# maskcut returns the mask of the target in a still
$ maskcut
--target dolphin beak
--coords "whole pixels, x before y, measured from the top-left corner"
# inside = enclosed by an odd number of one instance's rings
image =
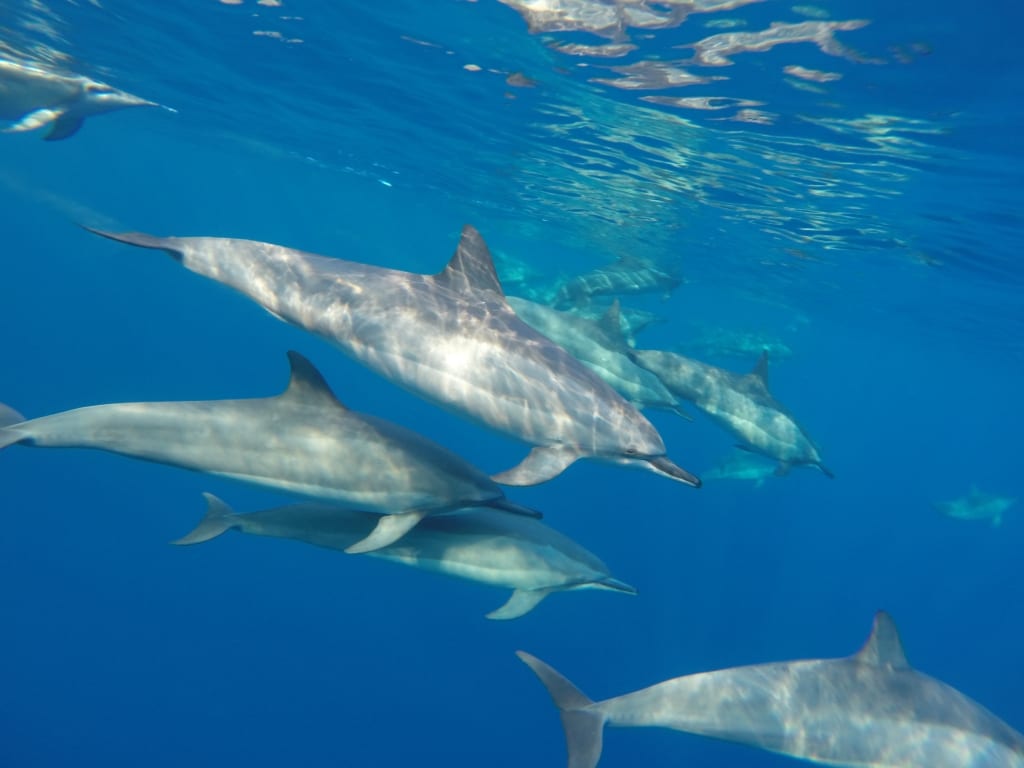
[[[656,473],[697,488],[701,487],[702,483],[700,478],[681,468],[665,456],[656,457],[645,460]]]

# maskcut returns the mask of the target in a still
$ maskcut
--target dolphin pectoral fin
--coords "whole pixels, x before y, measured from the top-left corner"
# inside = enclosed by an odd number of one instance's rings
[[[11,125],[5,128],[4,132],[12,133],[30,131],[57,120],[64,114],[64,110],[48,108],[44,108],[28,113],[19,120]]]
[[[516,589],[504,605],[486,615],[486,618],[494,620],[505,620],[517,618],[529,612],[549,594],[550,590],[543,589],[531,590]]]
[[[385,547],[397,541],[420,522],[428,513],[422,510],[413,510],[396,514],[383,514],[373,531],[362,540],[346,548],[345,552],[351,554],[361,554],[371,552]]]
[[[205,493],[203,495],[207,504],[207,510],[205,515],[198,525],[188,534],[170,543],[176,545],[189,545],[201,543],[211,540],[237,525],[237,515],[228,504],[213,494]]]
[[[565,446],[536,446],[520,464],[510,469],[491,476],[492,481],[503,485],[518,486],[536,485],[551,479],[560,474],[581,456],[573,449]]]
[[[670,412],[674,413],[688,422],[694,422],[694,416],[687,411],[680,405],[676,403],[668,409]]]
[[[65,112],[58,117],[53,123],[53,127],[44,138],[45,141],[55,141],[68,138],[73,135],[81,128],[84,123],[84,118],[74,114]]]
[[[603,749],[603,728],[607,717],[601,705],[594,702],[573,685],[570,681],[544,662],[523,651],[517,651],[516,655],[533,671],[544,685],[560,713],[567,743],[569,768],[596,768]]]

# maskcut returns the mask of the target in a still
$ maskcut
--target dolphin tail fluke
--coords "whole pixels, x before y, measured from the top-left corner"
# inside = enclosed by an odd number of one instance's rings
[[[171,542],[175,545],[191,545],[205,542],[215,538],[230,529],[236,527],[238,516],[228,504],[213,494],[205,493],[203,495],[207,504],[206,514],[197,526],[185,536]]]
[[[595,768],[600,758],[603,745],[603,728],[606,718],[600,704],[596,704],[576,688],[572,683],[551,667],[526,652],[518,651],[517,656],[531,668],[545,686],[560,712],[569,754],[568,768]]]
[[[486,614],[486,618],[494,620],[505,620],[517,618],[524,615],[532,610],[549,594],[550,590],[542,589],[528,590],[516,589],[504,605]]]
[[[396,514],[385,514],[381,516],[375,528],[368,536],[345,549],[346,554],[361,554],[371,552],[389,546],[401,538],[427,515],[427,511],[419,510],[412,510]]]
[[[13,445],[24,439],[25,436],[16,430],[9,430],[4,428],[24,422],[24,417],[18,412],[0,402],[0,449]]]
[[[89,232],[108,239],[135,246],[150,249],[163,250],[178,261],[182,261],[182,254],[180,250],[172,246],[172,238],[162,238],[139,232],[133,232],[115,233],[83,225],[79,225],[84,229]]]
[[[579,454],[569,447],[561,446],[536,446],[520,464],[510,469],[492,476],[493,481],[502,485],[517,486],[529,486],[538,484],[556,477],[579,458]]]

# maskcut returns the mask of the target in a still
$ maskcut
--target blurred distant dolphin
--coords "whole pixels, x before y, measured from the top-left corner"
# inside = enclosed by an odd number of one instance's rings
[[[933,505],[940,513],[950,518],[964,520],[989,520],[994,528],[1002,525],[1005,513],[1015,504],[1016,499],[1012,497],[1004,497],[982,492],[973,484],[967,496],[945,502],[937,502]]]
[[[337,400],[318,371],[298,353],[290,352],[291,380],[286,391],[277,397],[241,400],[125,403],[87,407],[0,427],[0,449],[15,443],[47,447],[79,447],[96,449],[227,477],[383,513],[375,529],[364,540],[349,547],[350,552],[364,552],[393,543],[424,517],[475,504],[527,515],[539,514],[506,501],[500,488],[484,474],[445,448],[401,426],[349,410]]]
[[[568,280],[560,288],[555,298],[554,307],[561,309],[586,305],[594,295],[618,295],[661,291],[666,299],[671,291],[682,283],[682,279],[675,268],[665,267],[652,260],[625,255],[614,262]]]
[[[603,725],[657,726],[739,743],[825,765],[867,768],[1024,768],[1024,737],[984,708],[946,684],[912,669],[907,661],[895,625],[886,613],[878,612],[870,639],[857,654],[846,658],[761,664],[678,677],[636,692],[594,703],[551,667],[523,651],[517,655],[539,676],[560,710],[569,752],[569,768],[595,768],[601,755]]]
[[[675,395],[691,401],[742,440],[741,447],[756,451],[778,461],[776,474],[783,475],[794,465],[814,465],[830,478],[835,475],[822,463],[818,448],[789,412],[770,393],[767,383],[768,364],[767,355],[764,351],[751,374],[741,375],[691,359],[674,352],[658,350],[632,350],[631,355],[638,364],[655,373]]]
[[[34,66],[0,59],[0,120],[17,121],[3,130],[7,132],[27,131],[50,125],[50,130],[44,138],[48,141],[66,139],[78,131],[86,118],[122,108],[160,105],[82,76],[62,75]]]
[[[764,484],[765,480],[775,474],[776,466],[760,454],[743,450],[738,450],[706,472],[702,474],[702,480],[744,480],[754,482],[755,488],[759,488]]]
[[[104,237],[142,247],[165,250],[188,269],[237,289],[283,320],[324,337],[384,377],[432,401],[536,446],[521,464],[493,478],[506,485],[533,485],[553,478],[584,456],[647,469],[695,487],[700,480],[668,459],[660,434],[641,413],[574,357],[520,320],[505,300],[490,253],[478,231],[466,225],[454,257],[439,275],[422,275],[319,256],[271,244],[245,240],[207,237],[161,238],[139,233],[113,234],[90,229]]]
[[[581,589],[603,589],[635,594],[636,589],[612,577],[602,561],[578,544],[535,519],[497,512],[483,507],[469,507],[454,515],[427,517],[400,540],[367,555],[515,591],[505,604],[487,615],[493,619],[512,619],[527,613],[552,592]],[[302,503],[239,515],[214,495],[206,494],[208,512],[195,530],[174,544],[194,544],[207,541],[232,528],[248,534],[292,539],[331,549],[346,550],[371,532],[381,516],[368,512],[346,510],[326,504]]]

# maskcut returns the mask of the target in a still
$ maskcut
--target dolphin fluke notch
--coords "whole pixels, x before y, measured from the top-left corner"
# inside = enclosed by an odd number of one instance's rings
[[[580,691],[567,679],[551,667],[535,657],[523,651],[517,651],[516,655],[533,671],[545,686],[559,710],[565,734],[568,753],[568,768],[596,768],[603,748],[603,730],[605,716],[600,704],[596,704]]]
[[[171,542],[175,545],[191,545],[206,542],[237,526],[237,515],[228,504],[213,494],[203,493],[207,506],[206,514],[197,526],[188,534]]]
[[[163,238],[139,232],[133,232],[115,233],[83,225],[79,225],[87,231],[104,238],[138,247],[150,249],[163,250],[179,262],[182,260],[182,251],[173,245],[175,238]]]
[[[481,291],[491,291],[503,297],[504,295],[491,254],[479,231],[467,224],[462,231],[459,243],[455,253],[446,268],[441,272],[434,276],[436,282],[454,291],[465,294]]]

